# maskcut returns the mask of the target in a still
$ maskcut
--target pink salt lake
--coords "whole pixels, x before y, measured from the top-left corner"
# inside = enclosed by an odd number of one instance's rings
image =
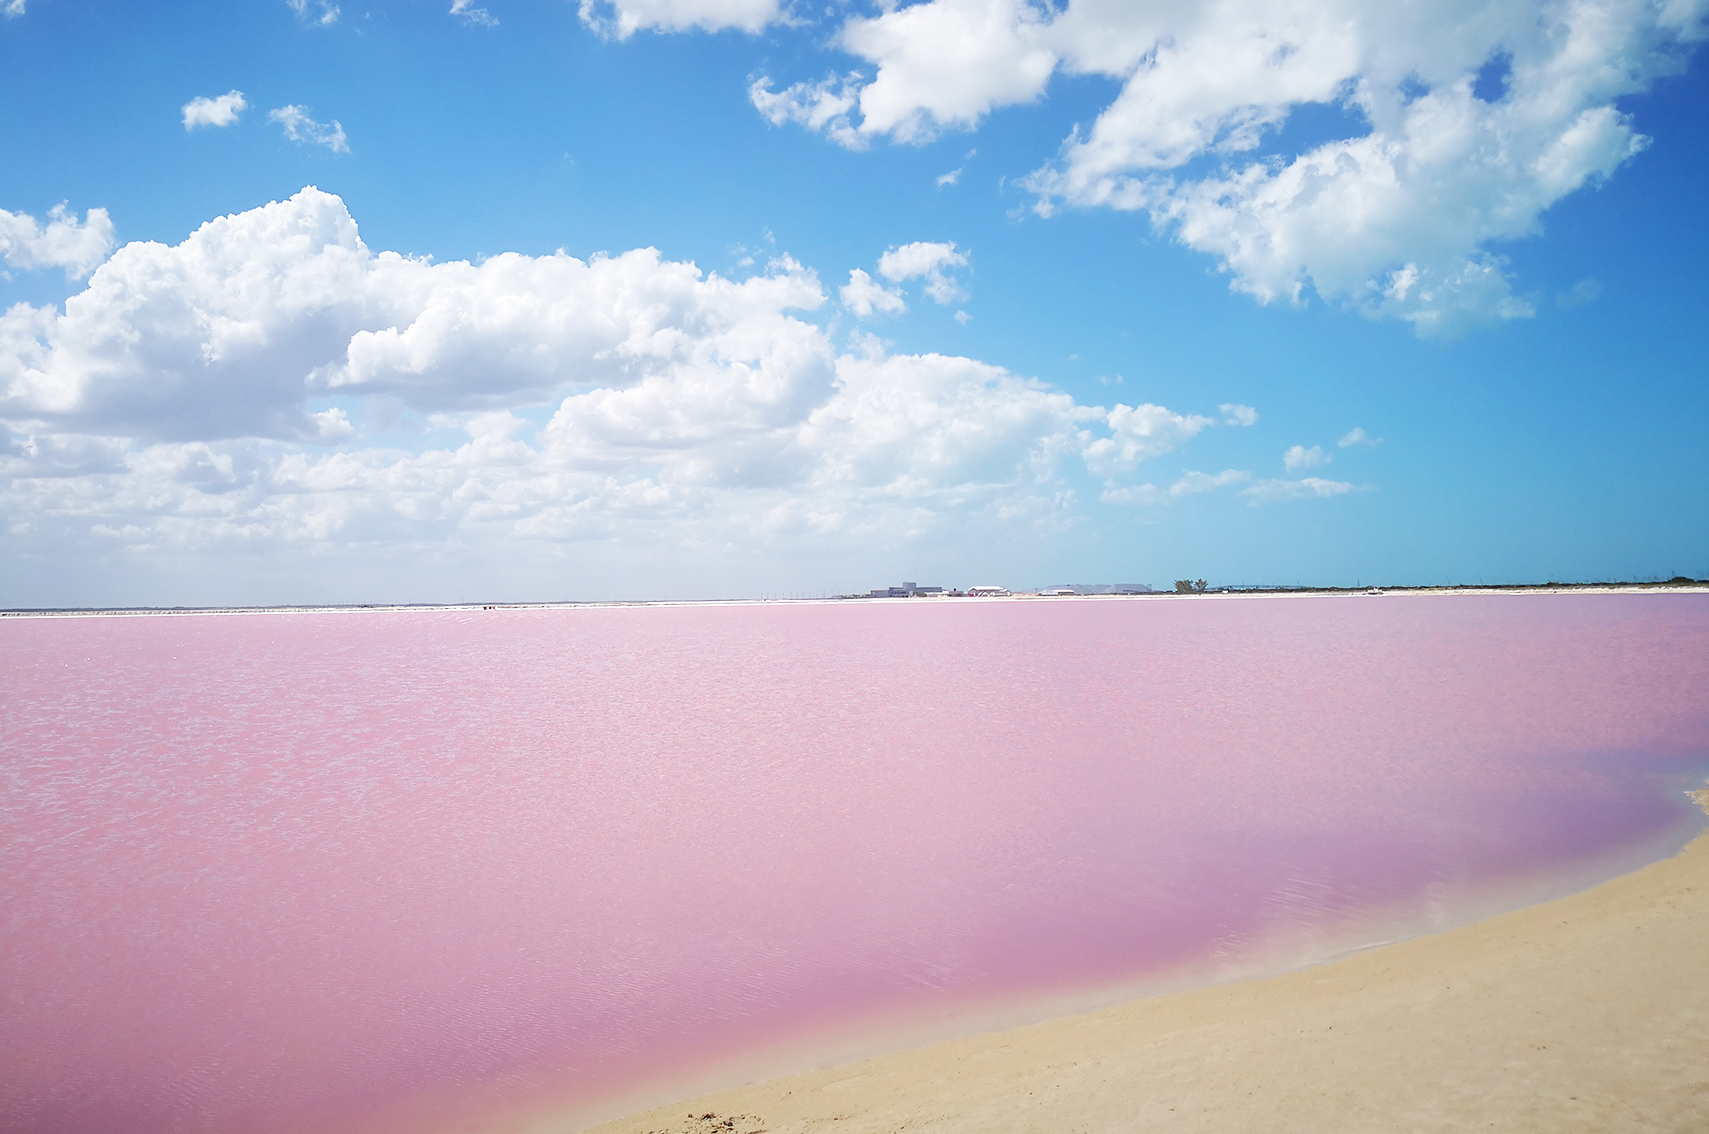
[[[922,1022],[1184,971],[1231,972],[1317,940],[1352,944],[1379,910],[1409,933],[1466,917],[1474,896],[1668,853],[1700,828],[1678,789],[1698,785],[1709,759],[1709,595],[1585,595],[1263,599],[971,601],[0,619],[0,1129],[38,1133],[479,1130],[546,1106],[590,1112],[630,1093],[687,1081],[718,1060],[824,1040],[874,1020]]]

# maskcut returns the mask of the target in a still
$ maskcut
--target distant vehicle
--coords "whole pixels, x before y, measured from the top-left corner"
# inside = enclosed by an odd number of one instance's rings
[[[1374,586],[1363,593],[1366,595],[1371,595],[1380,596],[1386,594],[1383,590]]]

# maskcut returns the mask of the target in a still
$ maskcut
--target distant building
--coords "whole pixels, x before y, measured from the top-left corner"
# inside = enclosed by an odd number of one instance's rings
[[[914,597],[934,597],[944,595],[945,589],[940,586],[922,586],[912,581],[908,581],[898,586],[892,586],[885,588],[876,588],[870,591],[867,597],[881,598]]]
[[[1006,595],[1010,593],[1006,588],[995,585],[977,585],[968,588],[967,595],[985,597]]]

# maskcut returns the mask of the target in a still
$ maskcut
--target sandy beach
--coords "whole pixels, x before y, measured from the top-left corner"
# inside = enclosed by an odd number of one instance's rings
[[[1677,855],[1574,895],[1285,975],[1176,994],[765,1082],[661,1107],[592,1128],[602,1134],[954,1131],[1657,1131],[1709,1131],[1709,835],[1704,833]],[[1693,795],[1709,811],[1709,790]]]

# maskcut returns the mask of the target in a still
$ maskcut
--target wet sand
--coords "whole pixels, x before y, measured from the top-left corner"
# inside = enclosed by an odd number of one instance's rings
[[[1574,895],[1285,975],[1138,1001],[1102,1011],[930,1046],[675,1103],[592,1128],[602,1134],[866,1132],[1397,1131],[1665,1131],[1694,1134],[1709,1130],[1709,836],[1706,832],[1673,857]],[[547,1122],[529,1134],[569,1129]],[[1709,810],[1709,790],[1693,796]]]

